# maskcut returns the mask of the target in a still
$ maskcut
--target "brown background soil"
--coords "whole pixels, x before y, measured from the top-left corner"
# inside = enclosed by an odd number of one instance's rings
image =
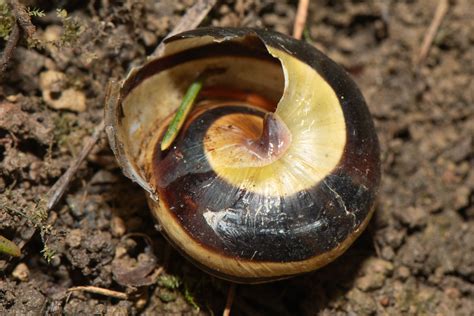
[[[44,41],[55,37],[62,26],[55,13],[56,8],[64,6],[84,29],[78,41],[58,49],[48,44],[38,49],[27,49],[24,41],[18,48],[0,89],[0,234],[24,246],[22,258],[0,257],[0,315],[74,314],[143,315],[221,314],[229,283],[214,279],[190,265],[171,249],[155,229],[141,190],[121,175],[104,136],[77,174],[77,178],[64,198],[42,223],[50,225],[45,235],[46,245],[56,253],[48,265],[41,252],[44,247],[38,232],[31,238],[33,221],[42,221],[36,204],[65,170],[102,117],[105,85],[111,77],[122,78],[131,65],[140,64],[191,4],[193,0],[133,1],[24,1],[30,6],[43,9],[47,16],[34,19],[38,37]],[[347,253],[325,268],[304,276],[265,285],[237,287],[232,315],[386,315],[474,315],[474,150],[474,3],[470,0],[450,1],[450,8],[438,31],[428,58],[420,68],[413,67],[413,62],[435,11],[437,1],[311,1],[308,19],[308,40],[347,69],[360,86],[374,118],[382,149],[383,173],[382,189],[376,213],[367,230]],[[219,2],[202,25],[265,27],[290,34],[298,1],[242,0]],[[45,103],[40,74],[50,70],[62,72],[66,78],[55,91],[72,88],[85,96],[87,109],[82,112],[52,109]],[[123,239],[123,234],[136,232],[149,236],[157,259],[156,268],[166,265],[158,283],[134,289],[120,285],[120,269],[154,258],[141,235]],[[80,285],[92,285],[132,294],[135,299],[123,300],[79,292],[68,295],[66,289]],[[170,275],[179,278],[180,286],[174,289]]]

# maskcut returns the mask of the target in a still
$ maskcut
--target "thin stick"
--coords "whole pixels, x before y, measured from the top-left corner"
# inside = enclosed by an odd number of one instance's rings
[[[82,162],[88,155],[92,149],[99,139],[105,125],[104,121],[103,119],[95,129],[93,134],[89,140],[88,139],[77,158],[73,161],[67,170],[56,182],[50,189],[47,194],[47,211],[53,208],[61,198],[68,187],[73,178],[74,174],[76,173]]]
[[[129,296],[125,293],[106,289],[93,286],[77,286],[79,287],[74,287],[67,290],[67,292],[82,291],[91,293],[96,294],[98,294],[123,300],[127,300]]]
[[[296,17],[295,19],[293,31],[293,37],[297,39],[301,39],[306,22],[309,4],[309,0],[299,0]]]
[[[216,0],[197,0],[197,2],[190,8],[186,11],[185,15],[181,17],[180,21],[176,24],[172,31],[165,37],[165,39],[179,33],[196,28],[204,19],[212,8],[216,3]],[[157,47],[151,56],[158,56],[161,54],[164,47],[164,39]]]
[[[15,22],[2,55],[0,62],[0,74],[3,74],[6,69],[16,47],[20,37],[20,29],[17,23]]]
[[[436,10],[430,25],[424,37],[422,45],[418,55],[415,59],[415,65],[418,66],[422,64],[426,58],[432,45],[435,36],[449,8],[449,4],[448,0],[439,0]]]
[[[227,296],[226,306],[223,312],[223,316],[229,316],[231,311],[232,306],[235,296],[235,292],[236,284],[234,283],[230,283],[230,285]]]

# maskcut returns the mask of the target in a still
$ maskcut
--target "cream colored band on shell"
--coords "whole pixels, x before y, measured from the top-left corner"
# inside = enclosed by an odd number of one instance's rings
[[[337,96],[331,87],[312,67],[284,52],[271,47],[266,47],[270,53],[281,61],[285,78],[285,86],[283,95],[279,102],[275,113],[287,126],[291,133],[292,143],[284,155],[271,163],[264,166],[253,166],[247,167],[238,161],[247,158],[238,150],[233,150],[232,146],[238,146],[241,142],[241,136],[232,137],[232,132],[227,136],[223,134],[220,141],[210,137],[204,142],[207,158],[212,168],[220,178],[233,185],[248,191],[254,192],[268,196],[281,196],[290,195],[312,187],[329,174],[337,165],[342,157],[346,141],[346,128],[343,112]],[[212,135],[219,135],[219,131],[213,131],[227,125],[229,119],[224,116],[212,124],[209,131]],[[242,121],[241,125],[249,122]]]

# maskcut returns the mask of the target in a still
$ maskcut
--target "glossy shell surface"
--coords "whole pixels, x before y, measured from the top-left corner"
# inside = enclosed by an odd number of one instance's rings
[[[366,226],[372,214],[380,181],[379,147],[372,120],[362,95],[347,73],[327,57],[310,45],[275,32],[249,29],[202,28],[168,38],[162,55],[152,58],[139,68],[133,69],[125,80],[115,87],[106,103],[107,131],[111,145],[125,174],[147,190],[150,208],[160,224],[165,235],[178,250],[200,267],[219,277],[239,282],[264,282],[312,271],[328,263],[344,252]],[[160,141],[188,86],[203,72],[217,70],[207,79],[200,97],[170,150],[160,151]]]

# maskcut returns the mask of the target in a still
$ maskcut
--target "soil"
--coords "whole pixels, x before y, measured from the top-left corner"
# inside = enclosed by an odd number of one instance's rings
[[[213,278],[191,265],[169,246],[157,230],[147,208],[143,191],[122,175],[104,136],[77,172],[75,179],[61,202],[49,213],[42,212],[41,199],[73,160],[102,117],[105,86],[110,79],[124,77],[130,66],[141,64],[194,1],[190,0],[134,1],[24,1],[29,7],[43,9],[46,16],[33,18],[41,45],[30,49],[24,39],[17,48],[0,88],[0,234],[22,246],[22,257],[0,256],[0,315],[215,315],[223,312],[229,283]],[[328,266],[313,273],[283,281],[260,285],[238,285],[231,315],[474,315],[474,3],[470,0],[453,0],[436,36],[427,58],[418,68],[413,63],[436,8],[437,1],[338,1],[311,1],[305,38],[348,70],[361,88],[374,119],[382,149],[383,181],[376,213],[367,230],[345,254]],[[219,2],[201,25],[264,27],[291,35],[297,1],[240,0]],[[78,286],[94,286],[129,294],[129,300],[67,289]],[[57,15],[56,8],[65,8],[69,14],[66,20]],[[73,38],[61,37],[68,29]],[[152,273],[162,272],[156,280]],[[79,28],[76,35],[71,25]]]

